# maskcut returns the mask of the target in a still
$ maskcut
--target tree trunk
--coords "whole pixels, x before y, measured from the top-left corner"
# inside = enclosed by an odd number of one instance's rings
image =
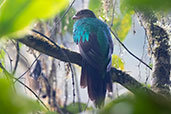
[[[170,91],[169,87],[170,83],[170,62],[170,51],[169,36],[165,29],[157,24],[158,19],[157,18],[153,13],[138,13],[139,17],[146,32],[146,34],[148,38],[149,43],[149,47],[151,51],[153,63],[152,78],[153,78],[152,83],[152,88],[154,91],[155,92],[165,96],[170,96]]]

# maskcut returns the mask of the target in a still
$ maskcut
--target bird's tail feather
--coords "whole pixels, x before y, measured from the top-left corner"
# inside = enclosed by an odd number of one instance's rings
[[[82,88],[88,87],[88,94],[90,99],[95,102],[96,107],[100,107],[99,108],[104,105],[104,101],[106,93],[107,88],[109,92],[112,92],[112,85],[110,75],[108,72],[101,72],[94,68],[85,61],[83,61],[82,67],[81,80],[81,84],[80,82]]]

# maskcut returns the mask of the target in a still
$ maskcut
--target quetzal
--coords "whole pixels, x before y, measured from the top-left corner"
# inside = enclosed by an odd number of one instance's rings
[[[110,75],[111,63],[111,55],[113,51],[113,44],[112,39],[109,28],[106,24],[97,18],[93,12],[87,9],[83,9],[85,10],[78,11],[73,17],[76,21],[73,27],[73,38],[75,43],[78,44],[81,56],[82,56],[82,64],[81,79],[80,83],[81,87],[85,88],[86,86],[88,89],[88,94],[90,99],[94,102],[97,107],[99,107],[103,106],[106,93],[106,89],[107,90],[112,93],[112,83]]]

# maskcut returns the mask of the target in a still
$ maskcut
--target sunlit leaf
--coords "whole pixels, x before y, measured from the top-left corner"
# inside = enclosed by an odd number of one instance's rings
[[[152,69],[153,65],[151,62],[149,65]]]
[[[98,9],[98,11],[101,5],[101,0],[90,0],[89,3],[89,9],[94,11]]]
[[[89,3],[89,9],[93,11],[95,14],[97,18],[99,18],[104,21],[104,20],[107,21],[110,19],[107,19],[108,17],[107,18],[108,14],[106,11],[105,4],[104,6],[104,1],[102,0],[90,0]],[[110,9],[109,6],[108,8]]]
[[[58,13],[67,5],[68,1],[66,0],[28,0],[6,0],[6,1],[0,9],[0,37],[2,37],[4,35],[10,34],[18,31],[23,29],[35,19],[40,18],[47,18],[54,15],[54,14]]]
[[[4,4],[2,3],[6,0],[0,0],[0,7]]]
[[[114,26],[113,27],[116,31],[120,40],[123,41],[126,37],[131,27],[132,23],[132,13],[127,13],[123,16],[121,15],[119,16],[114,19]]]
[[[0,62],[3,66],[4,65],[5,53],[6,52],[2,49],[0,49]],[[2,70],[0,67],[0,72],[1,74]]]
[[[112,57],[112,66],[116,68],[118,68],[122,70],[124,70],[124,63],[120,57],[116,55],[113,54]]]

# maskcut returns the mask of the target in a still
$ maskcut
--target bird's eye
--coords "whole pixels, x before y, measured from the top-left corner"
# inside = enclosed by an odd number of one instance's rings
[[[79,12],[79,15],[81,15],[85,12]]]

